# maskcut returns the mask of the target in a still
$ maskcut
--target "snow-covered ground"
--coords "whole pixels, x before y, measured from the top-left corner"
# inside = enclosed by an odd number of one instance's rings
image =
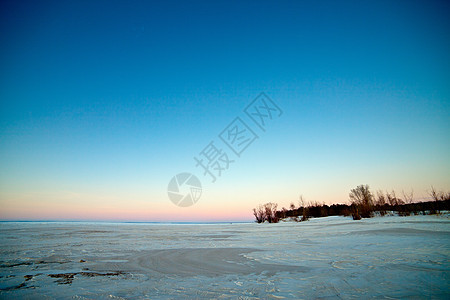
[[[317,218],[303,223],[255,224],[172,225],[103,223],[0,223],[0,298],[46,297],[55,298],[114,298],[118,297],[159,299],[188,298],[250,299],[317,298],[385,298],[392,299],[415,298],[450,299],[450,219],[445,216],[422,216],[396,217],[390,216],[355,221],[344,217]]]

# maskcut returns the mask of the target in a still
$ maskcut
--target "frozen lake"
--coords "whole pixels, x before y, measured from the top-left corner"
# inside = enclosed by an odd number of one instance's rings
[[[344,217],[327,217],[300,223],[258,224],[250,223],[195,225],[175,225],[120,223],[74,223],[0,222],[0,298],[68,298],[144,298],[159,299],[192,298],[247,299],[280,299],[343,298],[347,299],[374,298],[399,299],[403,298],[450,299],[450,219],[445,216],[426,216],[394,217],[390,216],[355,221]]]

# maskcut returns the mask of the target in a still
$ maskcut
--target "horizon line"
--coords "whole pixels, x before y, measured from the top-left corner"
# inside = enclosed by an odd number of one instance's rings
[[[150,224],[215,224],[221,223],[219,224],[228,223],[252,223],[255,221],[247,220],[243,220],[231,221],[233,220],[225,221],[128,221],[106,220],[1,220],[0,218],[0,222],[7,223],[19,222],[23,223],[42,222],[46,222],[55,223],[59,222],[74,223],[125,223],[131,224],[135,223]]]

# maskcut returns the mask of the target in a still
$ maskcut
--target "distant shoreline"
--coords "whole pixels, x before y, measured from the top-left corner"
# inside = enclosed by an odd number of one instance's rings
[[[256,223],[253,221],[222,221],[200,222],[196,222],[194,221],[190,222],[180,221],[182,222],[175,221],[171,222],[171,221],[166,222],[166,221],[162,222],[154,221],[119,221],[89,221],[67,220],[0,220],[0,223],[78,223],[93,224],[91,223],[98,224],[127,224],[150,225],[212,225],[233,224],[237,224]]]

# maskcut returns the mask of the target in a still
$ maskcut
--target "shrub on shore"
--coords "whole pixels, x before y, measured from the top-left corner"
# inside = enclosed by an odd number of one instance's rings
[[[307,221],[310,217],[343,216],[347,216],[352,215],[354,220],[358,220],[371,217],[375,215],[383,216],[390,212],[396,212],[400,216],[405,216],[421,214],[438,214],[443,210],[450,210],[450,192],[436,191],[433,186],[429,194],[432,201],[413,203],[413,191],[407,194],[403,192],[404,201],[397,197],[394,191],[384,193],[378,190],[376,197],[371,193],[368,185],[361,185],[351,190],[349,195],[350,201],[350,205],[344,204],[334,204],[330,206],[316,202],[310,202],[306,205],[303,197],[300,197],[299,206],[297,208],[293,202],[288,209],[284,208],[277,212],[277,204],[273,203],[267,203],[254,208],[253,211],[257,223],[261,223],[265,222],[276,223],[281,219],[291,219],[297,221]]]
[[[360,185],[353,189],[352,189],[349,195],[350,201],[354,208],[352,214],[354,220],[358,220],[362,218],[368,218],[372,217],[374,209],[373,200],[374,198],[372,193],[371,193],[368,185]]]
[[[277,210],[277,206],[279,206],[275,203],[271,203],[271,202],[263,205],[259,205],[258,207],[253,209],[253,213],[256,219],[257,224],[258,223],[262,223],[266,221],[270,223],[277,223],[279,220],[279,215],[283,212],[278,212]]]
[[[261,223],[265,221],[265,212],[262,205],[257,206],[259,207],[253,209],[253,213],[256,219],[257,224],[258,223]]]

